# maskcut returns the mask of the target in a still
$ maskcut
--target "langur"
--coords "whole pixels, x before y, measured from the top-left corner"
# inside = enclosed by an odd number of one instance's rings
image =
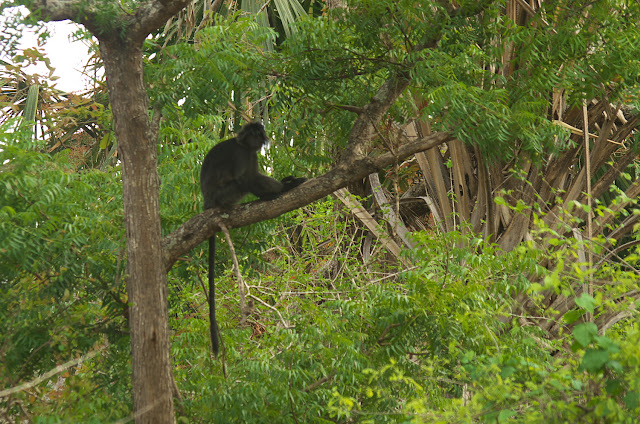
[[[286,177],[280,181],[260,173],[258,158],[258,151],[269,142],[263,126],[260,122],[253,122],[244,126],[236,137],[223,141],[212,148],[205,157],[202,165],[200,177],[200,185],[204,200],[204,210],[217,207],[225,210],[229,210],[250,192],[262,200],[273,200],[281,194],[303,183],[307,178]],[[219,350],[219,333],[215,313],[215,289],[214,276],[215,254],[215,235],[209,238],[209,304],[210,332],[213,352],[217,357]]]

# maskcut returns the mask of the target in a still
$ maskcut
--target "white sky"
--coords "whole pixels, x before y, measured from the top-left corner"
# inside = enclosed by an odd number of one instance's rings
[[[88,48],[82,41],[71,41],[71,35],[78,29],[78,25],[69,21],[47,23],[51,35],[44,46],[45,55],[51,60],[51,66],[55,69],[54,76],[61,77],[55,83],[56,88],[66,91],[81,91],[88,88],[89,78],[83,75],[82,71],[89,57]],[[25,37],[21,43],[21,48],[28,47],[36,46],[36,36],[31,32],[30,37]],[[42,66],[42,71],[38,73],[46,75],[46,67]]]
[[[55,68],[54,76],[60,77],[54,83],[56,88],[66,91],[81,91],[87,89],[90,80],[81,73],[89,57],[88,48],[82,41],[71,41],[71,35],[78,29],[78,25],[69,21],[51,22],[46,24],[51,35],[42,49],[51,62],[51,66]],[[37,47],[37,36],[31,31],[24,31],[20,42],[19,49]],[[48,70],[44,65],[40,65],[35,68],[31,66],[24,69],[24,73],[33,74],[48,75]]]

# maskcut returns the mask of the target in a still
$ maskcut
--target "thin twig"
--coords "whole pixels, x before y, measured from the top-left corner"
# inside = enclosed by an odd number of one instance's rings
[[[51,370],[30,381],[11,388],[0,391],[0,398],[29,389],[54,376],[82,362],[90,359],[106,348],[103,346],[80,357],[69,361],[63,364],[57,366]]]
[[[333,371],[330,374],[321,378],[315,382],[303,389],[303,392],[309,392],[315,389],[324,383],[334,378],[337,372]]]
[[[270,305],[261,299],[253,295],[249,294],[248,296],[253,299],[257,301],[268,308],[271,309],[277,313],[280,318],[281,321],[284,328],[291,328],[287,322],[285,320],[279,311],[274,307]]]
[[[583,101],[583,108],[584,133],[585,153],[586,186],[587,194],[587,202],[588,208],[587,217],[588,269],[589,269],[588,276],[587,291],[590,296],[593,296],[592,278],[593,252],[593,247],[592,243],[593,233],[592,202],[591,177],[590,147],[589,143],[588,112],[586,101]],[[591,313],[587,313],[587,320],[591,322],[593,321],[593,316]]]
[[[240,299],[241,325],[244,325],[249,311],[246,305],[245,284],[241,275],[238,261],[236,253],[227,227],[223,223],[219,223],[219,226],[224,235],[227,242],[234,265],[237,280]]]

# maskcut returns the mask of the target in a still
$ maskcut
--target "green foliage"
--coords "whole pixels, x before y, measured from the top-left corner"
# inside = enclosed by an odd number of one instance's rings
[[[33,422],[40,424],[67,423],[86,423],[97,424],[107,422],[114,422],[123,417],[131,416],[131,402],[130,395],[131,387],[130,352],[129,341],[127,337],[120,337],[116,343],[110,345],[96,357],[81,364],[55,378],[40,391],[41,398],[34,401],[31,411],[34,418]]]
[[[411,77],[410,96],[404,96],[389,110],[389,117],[400,125],[416,116],[431,117],[433,130],[450,131],[461,140],[478,146],[486,157],[508,159],[524,151],[532,158],[543,160],[566,149],[570,144],[568,133],[549,119],[551,107],[550,89],[562,87],[571,105],[580,105],[583,99],[606,96],[611,101],[635,102],[639,94],[635,82],[640,74],[638,43],[633,43],[640,35],[629,14],[640,13],[636,5],[627,7],[626,13],[610,13],[614,2],[605,0],[589,12],[589,28],[581,31],[583,14],[557,10],[546,3],[545,18],[533,15],[531,24],[522,26],[502,17],[500,1],[487,5],[483,14],[471,17],[447,14],[439,2],[353,0],[348,9],[334,9],[321,16],[301,16],[284,41],[276,50],[265,51],[263,44],[274,39],[274,33],[258,24],[255,17],[238,16],[216,17],[215,25],[197,32],[194,40],[162,49],[151,41],[146,44],[152,58],[146,68],[152,99],[164,106],[164,114],[182,131],[212,131],[209,127],[201,127],[202,116],[235,122],[239,116],[227,107],[231,98],[237,110],[251,111],[255,117],[269,117],[278,141],[293,141],[313,171],[344,147],[355,116],[339,106],[360,106],[367,103],[389,76],[407,72]],[[505,56],[513,53],[515,58],[507,71],[495,72],[504,65]],[[228,136],[228,126],[214,127],[220,138]],[[425,48],[433,40],[440,40],[436,49]],[[427,105],[417,110],[416,100]]]
[[[417,65],[415,79],[427,89],[430,106],[424,111],[425,115],[441,117],[442,129],[451,129],[461,140],[479,145],[487,156],[510,154],[522,148],[535,156],[544,152],[558,152],[566,146],[567,135],[551,125],[547,115],[550,106],[548,97],[549,87],[563,87],[569,95],[571,104],[580,104],[585,95],[587,99],[600,96],[603,85],[612,80],[620,81],[606,95],[622,95],[621,89],[636,86],[633,81],[640,72],[638,51],[612,48],[613,45],[628,45],[630,39],[637,39],[640,35],[637,27],[625,31],[629,24],[624,14],[611,14],[611,3],[605,1],[589,12],[591,29],[576,32],[583,15],[566,11],[552,13],[553,6],[545,1],[551,15],[558,14],[557,18],[564,23],[558,31],[556,25],[540,22],[536,25],[518,26],[507,20],[469,22],[463,29],[457,28],[446,35],[442,48]],[[517,52],[512,77],[507,79],[491,71],[489,66],[500,66],[503,55],[508,53],[507,47]],[[619,75],[630,75],[628,71],[635,76],[622,82]],[[502,41],[494,43],[497,36]],[[637,87],[630,90],[637,94]]]
[[[566,235],[583,223],[565,210],[562,223],[549,229],[537,214],[535,238],[506,254],[465,229],[445,234],[417,233],[417,247],[406,254],[415,266],[404,272],[374,243],[372,256],[365,260],[362,227],[330,199],[282,218],[232,232],[254,310],[247,327],[239,327],[237,287],[222,244],[218,256],[218,313],[226,350],[225,367],[209,358],[207,308],[202,282],[206,273],[206,252],[200,248],[184,255],[169,275],[172,352],[176,381],[184,397],[184,422],[443,422],[633,422],[640,414],[640,334],[633,291],[637,289],[638,250],[630,248],[614,261],[590,268],[580,257],[603,254],[609,239],[596,239],[593,245]],[[599,96],[637,108],[639,64],[638,4],[631,2],[611,13],[618,0],[591,1],[588,12],[549,1],[529,25],[517,25],[502,15],[504,2],[459,1],[459,5],[488,4],[481,16],[448,13],[440,1],[353,0],[348,6],[297,19],[284,41],[249,15],[216,16],[213,26],[200,29],[193,40],[163,47],[161,37],[145,41],[146,81],[153,104],[163,110],[158,161],[163,232],[167,234],[201,209],[198,186],[199,165],[208,148],[237,129],[242,111],[264,119],[276,145],[260,160],[273,175],[318,174],[334,163],[351,132],[355,115],[344,107],[366,105],[390,76],[409,75],[412,83],[379,126],[381,135],[419,118],[429,117],[434,131],[447,131],[491,156],[544,159],[569,147],[567,135],[551,123],[551,93],[560,86],[573,106]],[[0,380],[4,389],[29,380],[80,353],[105,347],[99,356],[68,371],[60,388],[49,382],[14,396],[20,406],[1,400],[17,416],[21,406],[37,417],[36,422],[106,422],[123,418],[129,413],[128,339],[123,331],[126,297],[123,292],[124,255],[119,167],[106,162],[101,170],[78,167],[69,151],[52,154],[26,132],[8,123],[1,131],[0,212]],[[102,26],[120,25],[112,16],[139,3],[111,1],[99,5]],[[109,126],[108,107],[76,112]],[[512,207],[503,197],[497,202],[516,213],[535,209],[520,199]],[[611,197],[607,207],[597,204],[592,211],[601,216],[624,199]],[[598,324],[614,313],[628,317],[612,328]],[[628,187],[638,169],[620,177],[620,187]],[[533,318],[520,311],[524,303],[540,310]],[[543,303],[549,298],[566,300],[563,309]]]
[[[226,379],[222,378],[217,363],[211,377],[209,361],[205,359],[208,347],[206,320],[177,319],[171,325],[177,330],[172,349],[176,362],[190,365],[177,368],[177,379],[183,392],[191,394],[186,401],[187,410],[209,421],[250,422],[287,422],[344,419],[356,416],[381,422],[394,422],[407,415],[403,410],[406,400],[430,394],[439,408],[447,404],[447,396],[460,396],[460,387],[455,382],[459,373],[456,357],[463,349],[480,354],[498,350],[499,317],[506,314],[510,293],[525,289],[526,280],[520,277],[534,264],[510,255],[496,257],[494,248],[477,240],[450,233],[446,238],[418,235],[422,247],[413,253],[419,265],[414,271],[375,279],[372,267],[383,258],[378,257],[365,266],[356,251],[361,242],[355,233],[336,244],[330,241],[353,232],[353,222],[342,218],[332,201],[314,206],[312,215],[295,226],[295,247],[305,260],[296,260],[287,248],[276,249],[277,259],[258,275],[245,272],[250,294],[261,300],[253,302],[257,309],[250,329],[237,328],[234,319],[237,302],[232,274],[228,271],[218,280],[221,296],[220,319],[226,350]],[[192,295],[181,293],[181,308],[191,308],[203,302]],[[527,352],[530,347],[516,347],[526,334],[515,333],[509,346]],[[462,247],[451,249],[458,241]]]
[[[640,413],[640,405],[638,401],[640,369],[637,359],[639,337],[637,321],[622,324],[609,337],[596,335],[592,323],[581,324],[574,329],[574,337],[567,337],[568,342],[575,338],[574,350],[576,354],[572,355],[565,352],[554,357],[539,358],[518,355],[511,352],[503,352],[494,357],[469,355],[463,357],[461,363],[473,382],[474,395],[471,401],[461,409],[467,417],[482,417],[485,422],[529,422],[533,423],[552,422],[593,422],[634,423]],[[535,346],[539,341],[530,340],[528,344]],[[547,349],[548,355],[554,351]]]
[[[359,225],[344,217],[336,203],[326,200],[291,217],[294,225],[272,241],[268,261],[255,272],[257,264],[241,258],[248,266],[243,272],[256,308],[248,328],[238,328],[235,278],[229,269],[219,280],[221,295],[220,319],[226,350],[226,379],[217,361],[211,376],[208,355],[207,324],[202,310],[198,320],[177,318],[171,323],[176,331],[173,348],[178,383],[186,397],[187,421],[197,416],[208,421],[249,422],[413,422],[417,423],[490,422],[633,422],[640,412],[638,400],[640,365],[637,359],[640,334],[636,318],[621,322],[604,336],[593,323],[576,321],[589,312],[596,318],[627,308],[605,300],[619,289],[600,285],[597,296],[564,291],[580,312],[571,319],[568,314],[561,320],[566,330],[550,340],[540,326],[532,326],[518,316],[514,299],[527,293],[533,300],[543,287],[530,282],[554,275],[561,280],[575,278],[575,267],[567,267],[567,258],[549,271],[540,264],[548,257],[571,258],[586,245],[556,232],[553,245],[527,243],[507,254],[469,233],[415,234],[418,247],[409,253],[416,267],[398,274],[389,273],[382,251],[365,264],[357,251],[363,239],[354,230]],[[625,291],[638,282],[633,269],[611,267],[608,274],[596,273],[598,280],[626,281]],[[203,295],[188,290],[180,294],[180,308],[197,312]],[[558,319],[551,310],[548,315],[531,319]]]
[[[118,174],[93,171],[75,174],[73,162],[63,152],[53,156],[40,152],[31,137],[31,130],[18,127],[13,133],[5,130],[14,124],[10,121],[2,132],[0,159],[3,165],[0,178],[0,342],[2,346],[0,376],[2,388],[14,386],[17,381],[28,380],[81,353],[122,337],[124,299],[123,294],[123,231],[121,204],[121,187],[117,179]],[[27,397],[22,401],[33,402],[33,398]]]
[[[579,324],[556,340],[545,340],[542,330],[511,319],[516,295],[531,291],[530,278],[554,274],[556,270],[544,271],[539,262],[550,253],[530,245],[506,254],[470,234],[416,234],[417,248],[408,253],[416,266],[409,271],[390,274],[383,251],[364,264],[358,252],[362,241],[357,222],[347,219],[337,204],[328,200],[284,219],[293,226],[274,233],[272,225],[252,229],[251,239],[270,233],[269,256],[257,263],[245,254],[240,258],[255,310],[246,329],[237,326],[237,290],[234,276],[229,267],[219,278],[219,314],[226,351],[226,379],[218,361],[210,361],[206,304],[201,287],[184,283],[204,274],[204,261],[187,260],[171,273],[172,349],[176,380],[184,398],[185,420],[240,422],[416,422],[546,422],[581,421],[632,422],[639,412],[640,332],[634,320],[622,323],[606,335],[597,334],[592,323]],[[127,382],[127,338],[113,339],[111,353],[86,363],[67,376],[59,400],[33,404],[32,409],[43,423],[68,421],[101,422],[128,414],[127,387],[112,382]],[[583,293],[574,299],[577,306],[592,314],[605,306]],[[579,245],[558,235],[556,245],[569,252]],[[198,203],[186,196],[176,207],[185,211]],[[174,154],[176,166],[189,167],[187,159]],[[37,311],[39,305],[29,302],[29,309]]]
[[[150,54],[158,53],[154,59],[149,61],[145,69],[147,78],[150,82],[150,97],[167,108],[167,113],[185,113],[189,118],[195,115],[209,113],[219,108],[228,106],[229,98],[242,99],[258,87],[264,84],[267,78],[263,71],[264,56],[260,47],[264,41],[273,39],[273,32],[257,24],[253,18],[232,16],[227,18],[217,16],[215,24],[197,33],[195,44],[183,43],[168,47],[163,51],[156,45],[151,42],[146,42]],[[172,60],[159,60],[168,57]],[[182,102],[180,106],[178,112],[178,102]]]

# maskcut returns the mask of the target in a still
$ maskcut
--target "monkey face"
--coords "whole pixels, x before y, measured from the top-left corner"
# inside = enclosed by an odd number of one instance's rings
[[[237,137],[238,142],[242,145],[252,150],[258,151],[264,146],[268,146],[269,141],[262,123],[258,122],[253,122],[244,126],[239,133]]]

